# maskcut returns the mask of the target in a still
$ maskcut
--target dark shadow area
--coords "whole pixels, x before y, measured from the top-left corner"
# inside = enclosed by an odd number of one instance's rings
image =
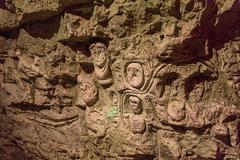
[[[217,149],[216,160],[224,160],[224,155],[225,154],[221,153],[220,148]]]
[[[181,76],[179,75],[181,74],[174,72],[170,72],[172,73],[167,73],[162,76],[163,84],[167,85],[171,85],[173,82],[174,81]]]
[[[13,104],[9,107],[19,108],[18,109],[25,110],[38,111],[36,112],[43,110],[49,110],[50,108],[50,106],[36,105],[28,103],[23,103],[19,104]]]
[[[135,155],[134,158],[134,160],[154,160],[155,156],[151,155]]]
[[[239,0],[235,0],[235,1],[232,7],[228,10],[221,14],[221,15],[218,20],[218,22],[214,29],[214,48],[219,49],[224,48],[224,44],[228,42],[236,37],[240,37],[239,29],[240,13],[240,2]],[[239,32],[236,32],[237,31]]]
[[[61,79],[61,83],[58,84],[62,84],[64,88],[66,88],[70,86],[75,86],[77,84],[77,80],[76,79],[78,78],[69,75],[67,74],[63,74],[60,79]]]
[[[65,46],[69,47],[70,48],[76,53],[85,55],[87,57],[91,57],[91,54],[88,48],[88,43],[86,42],[81,42],[83,43],[78,42],[68,41],[61,41],[61,43]]]
[[[25,24],[21,26],[27,33],[33,37],[37,38],[38,37],[45,39],[50,39],[54,36],[53,35],[57,33],[60,27],[61,15],[62,14],[55,16],[43,21],[33,21],[35,22]]]
[[[208,128],[213,127],[211,125],[208,125],[204,126],[200,128],[189,127],[188,130],[192,130],[195,134],[202,135],[206,133],[204,132],[206,132]]]
[[[184,134],[186,133],[188,129],[187,128],[182,126],[177,126],[171,125],[169,126],[173,126],[172,127],[175,131],[179,133]]]
[[[83,18],[88,20],[92,17],[94,9],[94,6],[96,6],[92,3],[88,3],[86,4],[80,4],[72,6],[69,7],[65,9],[65,11],[74,15],[79,16]]]
[[[186,98],[188,99],[189,97],[189,95],[193,90],[196,85],[204,82],[205,81],[209,81],[216,80],[216,77],[212,77],[210,73],[209,74],[205,73],[196,73],[194,74],[187,79],[184,85],[186,86],[184,87],[185,89]]]
[[[5,2],[7,0],[0,0],[0,8],[2,9],[6,9]]]
[[[102,43],[106,45],[106,47],[108,47],[110,39],[107,37],[93,37],[90,39],[89,40],[86,44],[89,52],[91,52],[89,50],[89,46],[93,43],[98,43],[96,42]]]
[[[93,73],[94,69],[94,68],[93,64],[89,63],[82,63],[80,64],[82,69],[83,69],[84,72],[89,73],[87,74]]]
[[[17,39],[19,35],[20,32],[20,28],[12,28],[14,29],[10,29],[5,31],[0,31],[0,36],[1,36],[7,39]]]
[[[156,57],[161,61],[170,64],[178,65],[182,65],[193,64],[200,61],[206,61],[212,58],[212,36],[210,36],[206,38],[201,37],[199,32],[199,35],[191,36],[187,38],[186,38],[182,41],[171,43],[167,44],[166,47],[167,48],[166,51],[156,52]]]
[[[214,25],[216,21],[216,15],[218,11],[218,7],[215,1],[211,0],[205,1],[207,0],[201,0],[201,4],[202,3],[204,7],[205,5],[205,10],[203,11],[201,15],[201,19],[199,20],[199,24],[193,31],[192,29],[191,35],[193,36],[197,36],[201,39],[211,39],[213,35],[214,31]]]
[[[89,49],[89,46],[93,43],[99,42],[105,44],[107,47],[109,44],[110,38],[106,37],[89,37],[84,40],[86,41],[79,42],[70,40],[68,41],[61,41],[59,42],[66,46],[67,46],[77,53],[78,52],[80,52],[80,54],[84,54],[87,57],[91,57],[91,53]]]

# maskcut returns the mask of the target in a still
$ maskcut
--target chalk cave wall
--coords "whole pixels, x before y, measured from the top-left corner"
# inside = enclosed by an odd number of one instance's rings
[[[162,160],[236,160],[240,158],[240,0],[234,0],[94,0],[0,0],[0,160]]]

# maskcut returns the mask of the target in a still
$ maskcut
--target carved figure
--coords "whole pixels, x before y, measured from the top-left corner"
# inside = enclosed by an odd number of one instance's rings
[[[109,58],[107,56],[107,50],[106,46],[102,43],[97,42],[90,45],[89,49],[93,57],[94,68],[95,74],[97,78],[97,81],[102,85],[107,85],[113,83],[113,79],[109,63]]]
[[[83,75],[79,75],[77,78],[78,83],[77,90],[77,98],[76,105],[83,107],[90,106],[91,106],[96,103],[96,102],[98,98],[98,92],[97,88],[92,80],[88,78],[85,78],[88,76]]]
[[[94,81],[91,76],[84,74],[80,74],[77,78],[78,83],[77,90],[77,98],[76,105],[81,106],[79,107],[84,107],[86,108],[85,113],[85,118],[88,135],[94,137],[102,137],[105,135],[105,131],[106,129],[103,123],[103,118],[102,113],[95,110],[95,107],[90,107],[92,106],[97,102],[98,98],[98,91]]]
[[[167,109],[168,116],[170,119],[170,120],[178,122],[184,119],[185,117],[185,104],[183,102],[177,101],[172,101],[174,102],[170,102]]]
[[[129,101],[129,107],[132,111],[134,114],[138,115],[142,113],[142,106],[140,98],[139,98],[135,96],[130,96],[129,99],[128,103]]]
[[[104,137],[106,133],[106,126],[105,128],[102,112],[98,112],[93,108],[95,107],[88,107],[86,108],[85,117],[86,124],[88,131],[88,135],[92,137]]]
[[[214,126],[213,126],[211,131],[212,133],[215,137],[225,137],[229,135],[229,132],[227,127],[222,124],[218,124]]]
[[[131,110],[133,114],[130,114],[129,117],[129,125],[130,131],[134,134],[138,133],[143,134],[145,132],[146,128],[146,123],[144,117],[144,115],[142,115],[142,106],[140,98],[139,98],[135,96],[130,96],[129,99],[129,107]]]
[[[129,126],[132,133],[135,134],[137,133],[142,134],[144,133],[146,129],[146,125],[145,120],[143,115],[133,115],[135,114],[129,116]]]
[[[127,80],[130,85],[135,88],[139,88],[143,85],[144,81],[144,72],[141,64],[139,63],[137,63],[133,62],[135,63],[130,63],[127,67],[126,72]]]

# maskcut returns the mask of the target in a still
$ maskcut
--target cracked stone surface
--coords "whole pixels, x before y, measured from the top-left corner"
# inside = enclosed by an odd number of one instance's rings
[[[0,160],[142,160],[240,160],[240,4],[239,0],[103,0],[0,0]]]

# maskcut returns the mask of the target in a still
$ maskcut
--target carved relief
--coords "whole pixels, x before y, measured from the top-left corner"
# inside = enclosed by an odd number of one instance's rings
[[[183,120],[185,117],[185,104],[183,102],[177,101],[173,101],[169,103],[168,106],[167,110],[168,116],[171,122],[172,121],[179,122]]]
[[[131,86],[135,88],[139,88],[143,85],[144,81],[144,72],[142,67],[140,63],[132,63],[128,64],[128,65],[126,69],[126,75],[127,81]]]
[[[93,59],[94,68],[96,77],[98,82],[103,85],[107,85],[113,83],[113,79],[111,70],[110,65],[109,59],[107,53],[107,49],[105,45],[105,44],[97,42],[90,45],[89,49],[92,55]]]
[[[86,74],[81,74],[83,75],[78,75],[77,80],[78,84],[76,89],[77,91],[76,105],[83,107],[89,107],[96,103],[96,102],[98,98],[98,92],[97,87],[96,87],[94,82],[91,76],[87,76]]]
[[[146,125],[145,121],[144,116],[142,113],[143,108],[142,107],[142,103],[140,99],[138,97],[134,96],[130,96],[128,101],[129,103],[129,107],[132,113],[129,116],[129,126],[130,130],[133,134],[140,133],[140,134],[144,133],[146,129]]]
[[[0,17],[5,17],[0,20],[0,141],[2,137],[9,139],[24,150],[32,159],[43,159],[120,160],[200,160],[204,159],[237,160],[240,156],[240,55],[240,41],[238,3],[233,0],[229,1],[185,0],[153,1],[135,0],[87,1],[69,0],[62,3],[58,1],[52,1],[46,4],[40,0],[22,0],[24,5],[6,0],[5,4],[0,2]],[[4,151],[0,142],[0,154]]]
[[[88,133],[88,135],[92,138],[101,138],[105,136],[106,132],[106,128],[104,122],[104,116],[102,112],[98,112],[94,107],[87,107],[85,113],[85,117],[86,125]]]

